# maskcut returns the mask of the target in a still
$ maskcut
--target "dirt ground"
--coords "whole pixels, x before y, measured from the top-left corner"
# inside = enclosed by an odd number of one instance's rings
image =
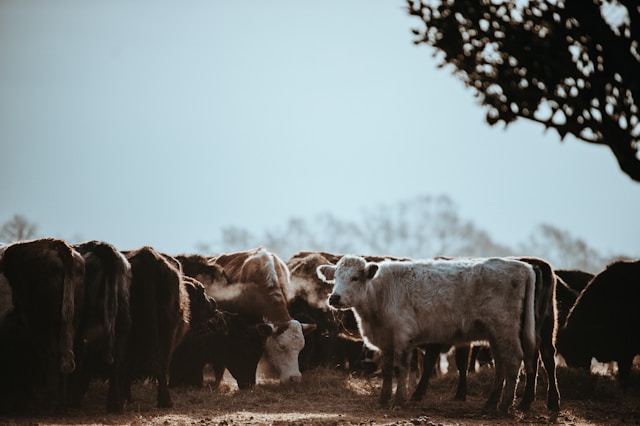
[[[611,377],[590,375],[565,368],[558,368],[558,379],[562,397],[560,414],[557,419],[550,419],[545,406],[546,394],[546,379],[543,371],[538,386],[538,399],[527,414],[517,412],[507,417],[483,411],[482,407],[493,373],[490,367],[469,376],[469,396],[466,402],[453,401],[457,378],[455,373],[432,379],[425,399],[420,402],[410,402],[406,407],[393,409],[380,407],[378,403],[381,381],[380,377],[356,377],[332,370],[322,369],[306,372],[302,383],[282,386],[272,380],[262,379],[252,391],[240,391],[229,378],[216,390],[206,385],[201,389],[172,389],[175,407],[171,409],[159,409],[155,407],[156,387],[154,383],[139,383],[132,388],[135,402],[128,404],[123,415],[109,415],[105,413],[106,389],[105,383],[93,383],[82,409],[72,410],[62,417],[33,412],[19,418],[0,418],[0,425],[269,425],[472,425],[552,424],[569,425],[619,425],[640,424],[640,382],[636,383],[632,390],[623,396]]]

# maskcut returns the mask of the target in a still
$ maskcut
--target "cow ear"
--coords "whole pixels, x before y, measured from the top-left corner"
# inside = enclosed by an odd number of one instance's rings
[[[274,325],[270,323],[258,323],[257,325],[256,323],[256,328],[260,336],[267,337],[274,333],[275,329]]]
[[[326,282],[334,281],[335,279],[335,273],[336,267],[333,265],[319,265],[316,271],[318,276],[321,280],[322,280]]]
[[[315,324],[311,324],[301,323],[302,329],[304,335],[308,335],[309,334],[317,328],[317,325]]]
[[[369,263],[365,268],[365,275],[367,279],[372,279],[376,274],[379,268],[379,265],[375,263]]]

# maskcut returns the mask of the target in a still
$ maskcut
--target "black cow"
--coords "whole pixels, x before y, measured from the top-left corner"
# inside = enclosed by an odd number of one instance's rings
[[[264,322],[255,322],[239,314],[219,310],[214,299],[206,294],[207,285],[227,285],[228,280],[220,267],[209,263],[206,257],[195,254],[183,254],[175,257],[182,265],[183,274],[192,282],[190,293],[192,308],[192,324],[194,316],[201,325],[194,328],[200,332],[189,332],[176,350],[171,368],[171,386],[203,386],[203,367],[208,364],[213,368],[215,376],[213,386],[217,387],[222,380],[225,370],[229,371],[236,381],[239,389],[248,389],[256,384],[256,371],[259,361],[263,354],[266,335],[272,332]]]
[[[130,296],[131,329],[127,349],[125,382],[124,387],[125,397],[131,401],[131,381],[136,378],[151,377],[157,379],[157,406],[163,408],[173,407],[173,403],[168,388],[168,376],[171,360],[174,350],[188,329],[189,319],[189,297],[183,281],[179,263],[173,258],[163,255],[150,247],[143,247],[134,251],[124,252],[131,265],[132,277]]]
[[[264,337],[260,335],[257,328],[247,323],[238,315],[218,310],[215,300],[207,295],[203,284],[190,277],[184,277],[190,299],[191,317],[189,330],[175,350],[170,369],[170,387],[185,386],[201,387],[204,383],[203,370],[206,364],[210,364],[215,372],[214,388],[218,386],[222,379],[225,369],[228,369],[237,382],[240,389],[246,389],[254,385],[256,380],[255,375],[256,369],[263,352]]]
[[[74,319],[82,308],[85,260],[75,250],[62,240],[46,238],[37,240],[15,243],[6,247],[0,261],[0,271],[5,277],[11,288],[11,307],[5,307],[5,315],[0,327],[0,411],[8,412],[25,409],[34,398],[33,390],[42,390],[42,402],[63,411],[67,405],[67,377],[75,368],[73,342],[77,324]]]
[[[556,301],[558,312],[558,323],[560,327],[564,326],[565,322],[570,310],[575,303],[579,294],[586,286],[595,275],[585,271],[574,269],[559,269],[555,271],[557,279],[556,292]]]
[[[73,246],[85,259],[85,274],[84,283],[85,289],[84,306],[79,319],[79,328],[75,338],[75,350],[77,367],[70,379],[70,401],[75,406],[80,406],[92,378],[97,377],[106,377],[109,381],[107,404],[107,412],[122,412],[123,408],[122,387],[126,347],[131,325],[131,319],[129,309],[129,296],[131,281],[131,267],[125,257],[110,244],[97,241],[91,241]]]
[[[610,264],[593,278],[579,295],[568,316],[564,327],[560,329],[558,336],[558,350],[569,366],[581,368],[589,370],[592,358],[602,362],[616,361],[618,365],[618,379],[623,390],[628,388],[631,368],[634,356],[640,353],[640,311],[637,304],[640,299],[640,260],[634,261],[618,261]]]

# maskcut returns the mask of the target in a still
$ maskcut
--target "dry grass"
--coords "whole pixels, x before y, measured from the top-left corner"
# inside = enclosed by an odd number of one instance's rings
[[[546,385],[543,373],[539,381],[538,398],[528,415],[517,413],[512,417],[500,417],[482,410],[486,393],[492,379],[490,368],[469,377],[469,396],[466,402],[452,401],[457,379],[454,373],[432,380],[424,401],[398,409],[382,408],[378,403],[381,382],[379,378],[352,377],[332,370],[321,369],[305,373],[303,383],[284,386],[263,378],[252,391],[239,391],[232,380],[226,380],[218,390],[206,386],[201,389],[175,389],[171,392],[176,406],[172,409],[159,409],[155,408],[156,388],[153,383],[138,383],[133,390],[135,401],[127,406],[123,415],[107,415],[105,411],[106,385],[99,383],[92,384],[83,410],[73,410],[62,417],[35,413],[19,418],[0,418],[0,424],[59,425],[190,425],[293,424],[297,425],[318,424],[327,425],[350,424],[369,425],[378,424],[469,425],[546,424],[550,422],[545,406]],[[557,424],[584,425],[640,424],[640,385],[623,397],[611,377],[593,376],[559,367],[559,383],[562,396],[562,408]]]

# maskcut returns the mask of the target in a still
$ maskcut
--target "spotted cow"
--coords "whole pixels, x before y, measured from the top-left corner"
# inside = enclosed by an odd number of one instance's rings
[[[305,344],[304,335],[317,327],[312,324],[302,323],[292,318],[289,313],[285,296],[285,290],[289,285],[290,274],[286,265],[279,257],[262,247],[247,251],[221,254],[210,259],[213,264],[222,268],[228,280],[228,284],[215,284],[207,287],[208,294],[215,298],[222,310],[239,314],[248,321],[257,324],[267,321],[265,325],[259,327],[260,332],[266,335],[265,346],[266,358],[277,373],[281,383],[299,382],[301,378],[298,361],[298,356]]]

